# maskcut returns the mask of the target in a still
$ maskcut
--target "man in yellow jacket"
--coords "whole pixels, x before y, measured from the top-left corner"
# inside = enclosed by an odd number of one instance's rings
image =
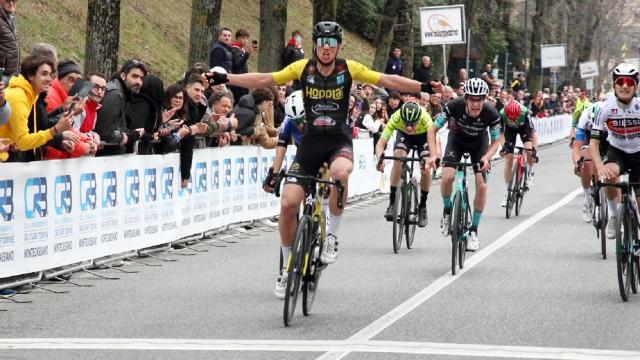
[[[5,98],[11,109],[11,113],[8,124],[0,126],[0,138],[10,138],[20,151],[32,150],[40,147],[45,144],[55,136],[70,128],[73,121],[73,115],[63,116],[54,127],[44,130],[37,130],[37,120],[34,115],[33,131],[30,132],[28,121],[29,115],[33,109],[34,113],[38,94],[46,93],[52,82],[52,76],[55,66],[50,60],[39,55],[28,55],[21,64],[20,74],[10,80],[8,88],[5,92]],[[0,161],[5,161],[9,158],[8,151],[0,152]]]

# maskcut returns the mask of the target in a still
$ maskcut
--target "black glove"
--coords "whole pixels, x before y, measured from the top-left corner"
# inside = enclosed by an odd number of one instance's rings
[[[207,75],[207,78],[210,86],[213,86],[227,83],[229,81],[228,78],[227,74],[221,73],[213,72],[212,75]]]
[[[278,174],[274,172],[273,167],[269,167],[268,173],[262,185],[264,190],[267,191],[267,189],[271,189],[272,190],[267,192],[273,192],[273,189],[275,186]]]

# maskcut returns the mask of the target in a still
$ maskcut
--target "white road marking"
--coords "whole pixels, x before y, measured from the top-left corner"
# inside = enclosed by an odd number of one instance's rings
[[[346,341],[365,341],[369,340],[432,297],[489,256],[502,247],[507,244],[517,236],[536,223],[556,210],[567,204],[583,191],[579,187],[554,204],[546,208],[527,219],[509,231],[480,251],[466,260],[464,268],[454,277],[449,271],[430,285],[412,297],[355,334]],[[321,356],[316,360],[336,360],[344,358],[349,352],[329,352]]]
[[[15,339],[0,339],[0,350],[99,350],[196,351],[259,351],[282,352],[348,352],[414,354],[458,356],[467,356],[499,358],[538,359],[569,359],[573,360],[610,359],[640,359],[640,351],[626,351],[566,348],[512,346],[419,342],[375,341],[289,340],[218,340],[196,339],[149,339],[81,338],[35,338]]]

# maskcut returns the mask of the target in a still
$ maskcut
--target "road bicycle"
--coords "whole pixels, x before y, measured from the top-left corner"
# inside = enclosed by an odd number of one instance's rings
[[[594,202],[594,206],[592,208],[592,223],[596,231],[597,237],[600,241],[602,258],[606,260],[606,229],[608,217],[608,211],[604,189],[597,181],[595,176],[592,176],[592,198]]]
[[[451,269],[452,275],[456,275],[457,268],[463,269],[466,256],[467,239],[469,235],[469,231],[471,216],[471,208],[468,197],[467,178],[466,180],[467,167],[472,167],[475,169],[482,166],[482,164],[471,164],[468,159],[470,155],[465,153],[461,162],[443,162],[443,164],[456,167],[456,171],[454,185],[453,206],[449,224],[441,224],[446,231],[445,236],[450,233],[452,242],[451,265]]]
[[[285,326],[289,326],[293,317],[299,292],[302,289],[302,309],[305,316],[309,316],[315,298],[322,271],[328,266],[320,260],[320,253],[326,239],[326,212],[322,205],[323,199],[328,197],[331,190],[330,184],[338,193],[338,208],[343,208],[342,197],[345,189],[339,180],[330,181],[328,168],[325,163],[318,176],[300,175],[288,173],[281,171],[274,189],[274,193],[278,198],[280,194],[280,184],[283,178],[294,179],[303,186],[305,194],[304,206],[296,228],[295,237],[289,257],[285,261],[285,270],[288,274],[283,313],[283,321]]]
[[[527,182],[528,178],[528,168],[529,166],[526,160],[525,154],[526,150],[532,152],[533,150],[518,146],[513,146],[514,150],[517,150],[517,154],[512,169],[512,178],[508,187],[507,200],[505,210],[507,220],[511,217],[514,206],[515,206],[515,213],[518,217],[522,208],[524,197],[528,190]]]
[[[640,254],[640,244],[638,238],[638,216],[636,202],[636,198],[633,192],[633,186],[640,186],[640,183],[621,182],[616,184],[608,184],[600,183],[601,188],[606,186],[620,188],[622,195],[622,201],[619,207],[617,217],[618,224],[616,231],[616,253],[617,277],[620,294],[623,301],[627,301],[629,296],[629,289],[635,294],[638,289],[638,284],[640,280],[640,265],[638,257]]]
[[[403,234],[405,238],[407,249],[411,249],[414,240],[416,228],[418,222],[419,204],[419,194],[420,188],[417,179],[413,176],[414,162],[422,162],[423,158],[416,157],[417,149],[413,147],[408,157],[385,156],[380,157],[379,161],[380,165],[384,160],[394,160],[402,162],[401,178],[398,183],[395,198],[393,216],[393,238],[392,240],[394,253],[398,253],[402,244]]]

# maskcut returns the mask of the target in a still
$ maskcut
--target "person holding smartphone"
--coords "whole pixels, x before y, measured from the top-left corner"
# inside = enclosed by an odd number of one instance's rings
[[[231,43],[230,50],[231,48],[232,62],[231,73],[240,74],[248,73],[248,60],[253,52],[257,51],[257,41],[253,40],[254,43],[250,45],[249,40],[250,35],[248,31],[244,29],[237,30],[235,35],[236,41]],[[238,100],[244,95],[248,94],[248,90],[241,87],[230,86],[230,90],[233,92],[234,99]]]

